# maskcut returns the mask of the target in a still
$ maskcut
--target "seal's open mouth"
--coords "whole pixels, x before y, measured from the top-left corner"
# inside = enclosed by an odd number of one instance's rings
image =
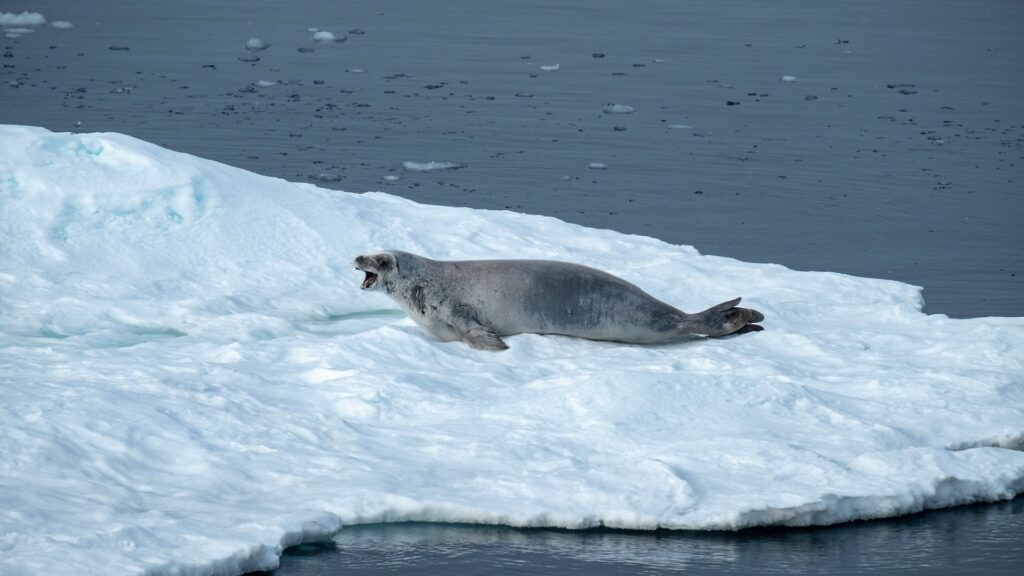
[[[361,285],[361,289],[368,289],[378,280],[378,275],[372,272],[368,271],[364,271],[366,276],[364,280]]]

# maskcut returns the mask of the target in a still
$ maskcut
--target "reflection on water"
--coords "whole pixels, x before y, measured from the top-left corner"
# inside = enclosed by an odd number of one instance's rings
[[[489,526],[422,524],[380,524],[345,528],[328,543],[302,545],[287,551],[273,576],[369,575],[402,573],[458,575],[485,574],[653,574],[671,572],[694,574],[730,573],[745,574],[894,574],[898,573],[1015,575],[1024,563],[1024,498],[1008,502],[955,508],[884,521],[861,522],[825,528],[749,530],[737,533],[707,532],[659,532],[526,530]]]

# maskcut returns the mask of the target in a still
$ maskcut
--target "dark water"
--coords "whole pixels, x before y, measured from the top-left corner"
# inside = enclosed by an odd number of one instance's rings
[[[1018,0],[778,1],[447,0],[241,1],[34,0],[26,4],[0,0],[0,11],[32,10],[76,26],[68,31],[45,27],[17,38],[0,38],[0,123],[40,125],[58,131],[115,131],[268,175],[350,191],[382,190],[428,203],[516,210],[693,245],[705,253],[904,281],[925,287],[926,311],[957,316],[1024,315],[1024,3]],[[330,545],[289,551],[278,574],[541,574],[722,573],[1011,573],[1023,563],[1024,504],[1020,501],[936,512],[906,518],[813,530],[782,530],[733,534],[574,532],[421,525],[366,526],[344,529]],[[460,170],[416,173],[401,169],[403,162],[459,162]],[[330,31],[344,42],[315,43],[308,27]],[[243,46],[250,36],[265,40],[270,48],[249,54]],[[603,112],[611,103],[634,107],[630,115]]]
[[[271,573],[275,576],[364,576],[390,574],[454,575],[666,574],[840,574],[1017,575],[1024,564],[1024,501],[1019,500],[992,505],[967,507],[878,522],[861,522],[826,528],[791,530],[759,530],[736,533],[678,533],[580,532],[418,524],[358,526],[344,529],[330,542],[291,549],[282,558],[282,567]]]
[[[429,203],[516,210],[693,245],[701,251],[745,260],[900,280],[925,287],[926,311],[957,316],[1024,315],[1024,2],[1018,0],[698,1],[531,0],[363,0],[219,1],[35,0],[25,7],[76,25],[72,30],[45,29],[19,38],[0,38],[0,122],[41,125],[56,130],[117,131],[258,172],[355,192],[380,189]],[[403,173],[403,161],[464,163],[460,171]],[[252,63],[240,61],[250,36],[271,43]],[[315,43],[307,27],[326,29],[346,41],[328,45]],[[605,114],[608,103],[631,105],[633,114]],[[2,10],[22,10],[10,0],[0,0]],[[393,184],[380,180],[389,173],[403,177]],[[280,83],[269,87],[253,86],[261,79]]]

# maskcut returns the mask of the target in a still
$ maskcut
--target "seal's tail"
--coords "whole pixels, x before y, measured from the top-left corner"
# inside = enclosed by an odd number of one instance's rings
[[[765,317],[759,312],[752,309],[735,307],[742,299],[736,298],[713,307],[694,315],[699,325],[698,332],[713,337],[719,337],[734,334],[740,334],[763,330],[761,326],[755,323],[762,321]]]

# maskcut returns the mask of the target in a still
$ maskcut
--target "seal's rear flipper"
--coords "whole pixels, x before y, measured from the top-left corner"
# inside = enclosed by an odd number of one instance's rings
[[[757,324],[747,324],[742,328],[728,335],[729,336],[735,336],[744,334],[752,332],[757,332],[765,330],[761,325]]]
[[[484,350],[499,351],[508,349],[508,345],[492,330],[486,327],[478,326],[471,329],[463,335],[463,340],[472,347],[477,349]]]
[[[713,307],[695,316],[699,324],[697,332],[713,337],[718,337],[733,334],[740,334],[763,330],[761,326],[754,324],[763,320],[765,316],[756,310],[736,307],[742,298],[736,298]]]

